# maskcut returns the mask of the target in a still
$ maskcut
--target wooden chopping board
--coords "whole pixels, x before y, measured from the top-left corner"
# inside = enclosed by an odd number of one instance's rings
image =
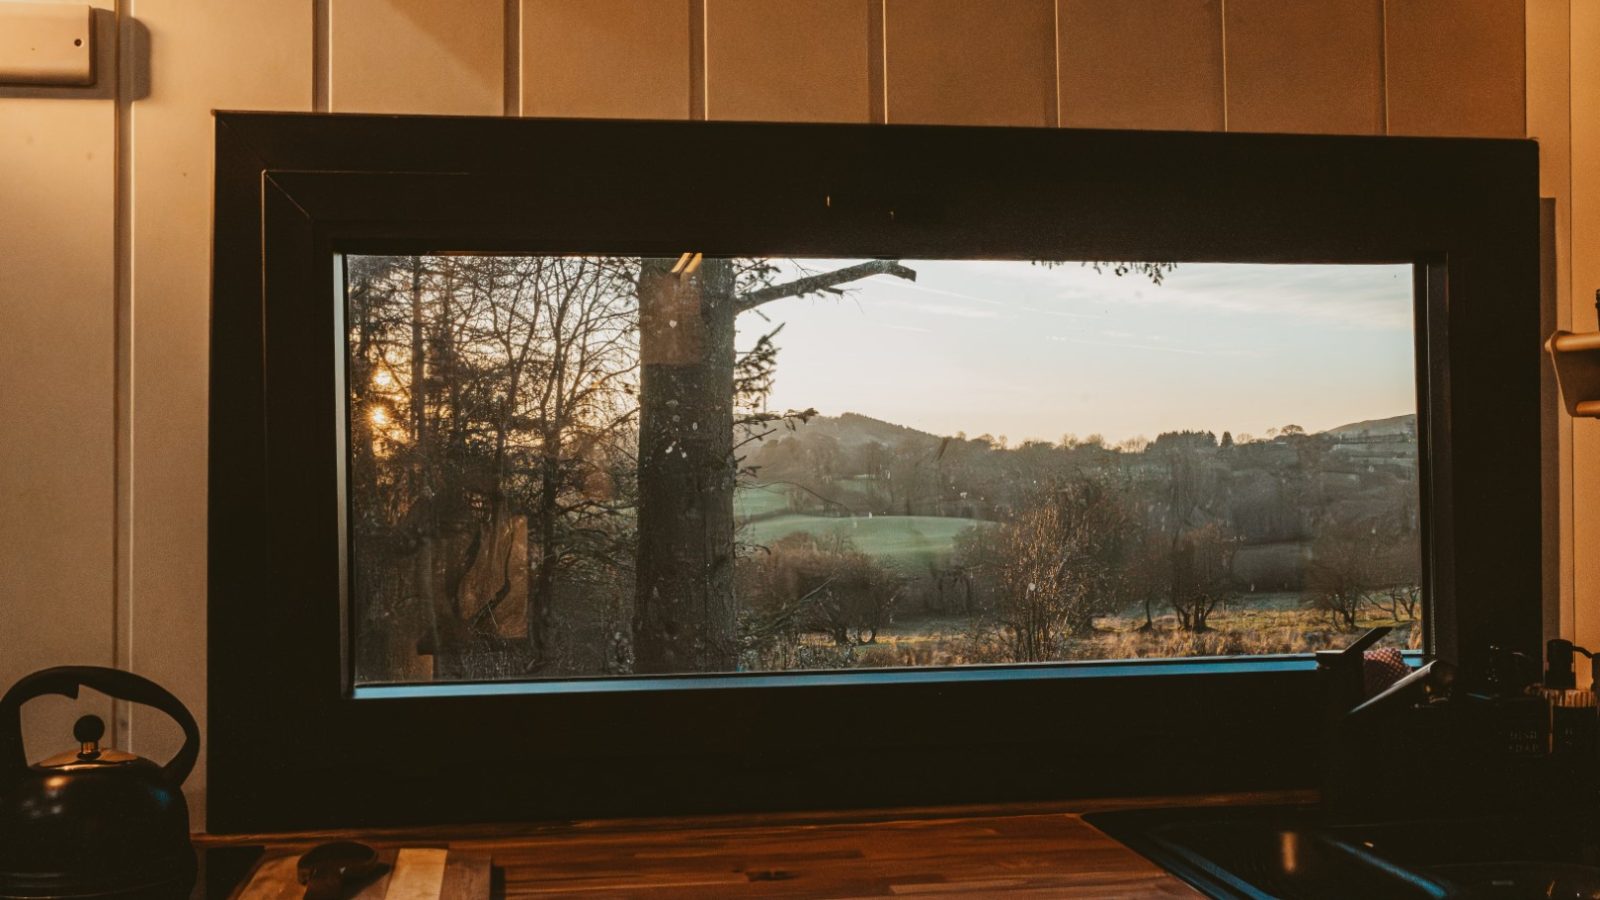
[[[492,868],[490,855],[482,853],[466,853],[445,848],[407,848],[380,851],[379,857],[384,866],[381,874],[357,890],[346,895],[347,900],[489,900]],[[297,881],[298,851],[264,857],[241,887],[232,894],[232,900],[302,900],[306,888]]]

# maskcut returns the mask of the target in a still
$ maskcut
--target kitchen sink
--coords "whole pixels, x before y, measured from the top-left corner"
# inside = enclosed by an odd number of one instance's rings
[[[1331,826],[1321,824],[1314,809],[1297,807],[1256,807],[1227,809],[1201,808],[1138,810],[1090,815],[1087,820],[1214,898],[1283,898],[1287,900],[1449,898],[1600,898],[1600,837],[1587,823],[1538,821],[1506,817],[1428,819]]]

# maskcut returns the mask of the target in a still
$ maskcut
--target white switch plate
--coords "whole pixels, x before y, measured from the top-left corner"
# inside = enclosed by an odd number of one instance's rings
[[[49,3],[0,2],[0,84],[84,86],[94,84],[92,8],[86,5]]]

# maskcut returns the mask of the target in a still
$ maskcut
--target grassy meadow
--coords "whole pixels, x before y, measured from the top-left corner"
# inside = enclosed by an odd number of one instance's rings
[[[1304,593],[1293,591],[1244,592],[1211,615],[1206,632],[1185,631],[1172,611],[1161,603],[1154,604],[1148,621],[1142,604],[1094,619],[1092,632],[1068,639],[1067,659],[1122,659],[1296,653],[1343,646],[1368,628],[1384,624],[1396,627],[1384,644],[1413,648],[1421,647],[1421,623],[1396,620],[1370,608],[1362,611],[1355,631],[1338,628],[1325,613],[1311,608]],[[750,547],[768,547],[790,535],[807,534],[820,540],[844,538],[849,546],[911,579],[911,583],[946,570],[955,561],[957,537],[970,529],[1000,527],[994,522],[968,518],[921,515],[826,515],[815,509],[797,513],[782,486],[746,485],[735,495],[739,542]],[[943,666],[1008,662],[1003,648],[996,646],[971,616],[945,610],[931,610],[914,600],[915,587],[870,641],[847,652],[848,665],[862,667]],[[827,635],[816,633],[806,636],[805,641],[821,648],[829,643]]]
[[[929,516],[871,516],[837,517],[808,514],[785,513],[749,522],[739,533],[739,539],[747,544],[769,545],[791,534],[805,532],[820,539],[843,537],[856,549],[909,575],[923,574],[948,563],[953,553],[957,536],[972,527],[994,527],[994,523],[962,518]]]

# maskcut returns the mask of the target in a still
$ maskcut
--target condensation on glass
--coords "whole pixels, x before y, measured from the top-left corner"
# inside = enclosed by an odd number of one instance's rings
[[[1420,646],[1422,610],[1411,267],[978,261],[719,259],[686,254],[679,258],[471,255],[345,257],[349,597],[356,684],[872,669],[1300,652],[1343,644],[1370,625],[1393,624],[1392,642]]]

